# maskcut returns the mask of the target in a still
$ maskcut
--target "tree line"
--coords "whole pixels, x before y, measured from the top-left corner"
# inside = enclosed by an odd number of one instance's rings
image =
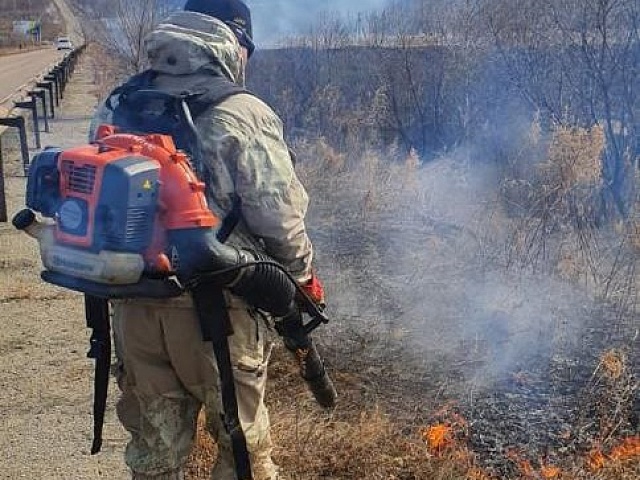
[[[346,22],[332,15],[323,16],[306,36],[289,39],[281,49],[258,52],[249,77],[252,86],[282,114],[291,134],[322,135],[337,147],[400,145],[407,151],[415,149],[426,159],[461,145],[479,145],[488,154],[520,140],[521,130],[535,117],[544,126],[554,125],[604,129],[606,146],[602,161],[602,174],[617,212],[628,215],[640,151],[639,128],[640,100],[637,95],[640,84],[640,0],[457,0],[415,0],[391,3],[386,9]]]

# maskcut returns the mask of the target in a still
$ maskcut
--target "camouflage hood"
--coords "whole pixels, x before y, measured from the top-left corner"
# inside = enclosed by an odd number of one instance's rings
[[[177,76],[206,73],[221,74],[233,81],[240,84],[244,83],[240,46],[233,32],[222,22],[212,17],[192,12],[179,12],[172,15],[162,22],[145,40],[151,68],[159,72]]]

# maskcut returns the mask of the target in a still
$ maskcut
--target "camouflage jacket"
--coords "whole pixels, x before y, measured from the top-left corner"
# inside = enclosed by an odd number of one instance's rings
[[[208,185],[209,208],[222,219],[232,210],[234,197],[240,200],[241,220],[229,239],[229,243],[261,250],[282,264],[301,282],[311,276],[312,246],[307,235],[304,220],[308,204],[307,194],[294,171],[288,148],[284,140],[282,122],[270,107],[253,95],[240,93],[227,99],[198,116],[195,122],[202,139],[205,166],[209,171],[211,180]],[[239,84],[244,83],[239,44],[230,29],[217,19],[191,12],[179,12],[169,17],[148,36],[146,43],[151,68],[159,73],[154,83],[163,90],[174,93],[198,90],[198,86],[209,82],[212,75],[222,75]],[[98,124],[110,122],[110,111],[103,105],[98,110],[92,123],[91,136]]]

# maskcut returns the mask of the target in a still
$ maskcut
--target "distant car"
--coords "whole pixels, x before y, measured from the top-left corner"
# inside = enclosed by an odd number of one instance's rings
[[[56,41],[56,46],[57,50],[71,50],[74,48],[73,47],[72,43],[68,37],[59,37]]]

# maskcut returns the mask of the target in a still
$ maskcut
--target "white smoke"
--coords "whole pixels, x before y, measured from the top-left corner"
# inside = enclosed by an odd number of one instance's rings
[[[443,358],[454,359],[458,368],[466,371],[466,379],[472,386],[484,386],[516,371],[540,356],[547,358],[556,351],[574,344],[578,337],[591,302],[587,294],[570,283],[549,276],[507,267],[504,254],[509,245],[510,223],[498,197],[499,172],[493,164],[479,160],[477,151],[462,148],[422,166],[412,179],[419,187],[412,194],[405,184],[408,197],[399,201],[397,209],[380,219],[376,244],[365,252],[354,252],[364,257],[355,270],[343,259],[337,264],[323,266],[328,278],[330,303],[334,313],[345,321],[331,328],[353,330],[385,342],[387,337],[400,340],[408,357],[427,371],[444,362]],[[325,245],[317,241],[319,256],[326,258]]]

